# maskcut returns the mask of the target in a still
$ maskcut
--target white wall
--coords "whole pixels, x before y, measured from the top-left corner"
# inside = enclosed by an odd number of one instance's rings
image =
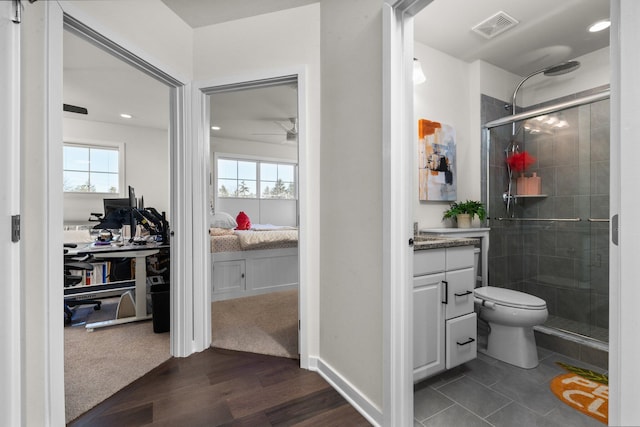
[[[343,380],[367,399],[371,405],[381,411],[383,399],[383,364],[382,237],[382,83],[382,2],[378,0],[355,1],[321,1],[322,108],[321,185],[321,223],[320,318],[321,323],[320,356]]]
[[[580,68],[570,73],[561,76],[549,77],[542,75],[537,75],[526,81],[520,89],[517,96],[517,105],[524,106],[534,105],[548,100],[562,97],[610,83],[610,48],[606,47],[597,51],[576,58],[581,64]]]
[[[188,81],[192,78],[193,62],[193,30],[183,21],[174,14],[165,4],[158,0],[115,1],[93,0],[60,0],[59,2],[63,10],[132,52],[143,59],[161,68],[166,72],[177,78]]]
[[[238,140],[221,138],[211,138],[211,161],[216,153],[233,154],[246,155],[256,157],[282,159],[297,162],[298,158],[298,151],[296,146],[291,145],[264,143],[253,141]]]
[[[144,197],[145,206],[155,208],[160,212],[165,211],[169,216],[169,197],[170,193],[169,180],[169,141],[167,131],[158,129],[112,124],[107,123],[65,118],[63,124],[64,142],[83,142],[92,143],[108,142],[123,143],[125,150],[125,184],[120,195],[107,196],[111,198],[128,197],[127,186],[131,185],[135,190],[137,198]],[[103,195],[70,193],[64,195],[64,224],[85,224],[91,212],[103,212]]]
[[[414,86],[414,112],[416,128],[414,142],[414,152],[417,153],[417,119],[426,119],[452,126],[456,131],[457,183],[457,200],[478,199],[476,189],[478,178],[475,165],[479,163],[477,154],[471,139],[469,119],[472,100],[470,89],[470,64],[452,57],[418,42],[414,42],[414,56],[420,60],[427,79],[425,83]],[[443,226],[441,221],[443,213],[451,202],[419,201],[418,194],[418,160],[416,155],[414,162],[414,221],[418,222],[420,228],[439,227]]]

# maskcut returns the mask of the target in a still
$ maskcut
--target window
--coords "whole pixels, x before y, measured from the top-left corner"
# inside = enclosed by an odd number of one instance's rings
[[[222,158],[217,159],[217,191],[218,197],[237,198],[282,199],[296,199],[296,188],[295,171],[296,165],[291,163],[281,163],[268,161]]]
[[[63,153],[63,186],[64,192],[96,193],[110,193],[119,194],[121,189],[121,176],[120,172],[121,162],[120,148],[116,147],[93,146],[70,144],[64,144]]]

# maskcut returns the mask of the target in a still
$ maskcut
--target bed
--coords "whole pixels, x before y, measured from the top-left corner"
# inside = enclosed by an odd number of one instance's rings
[[[298,285],[298,229],[293,227],[282,227],[270,225],[253,225],[251,230],[237,230],[214,228],[210,228],[212,276],[212,301],[217,301],[278,291],[297,289]]]

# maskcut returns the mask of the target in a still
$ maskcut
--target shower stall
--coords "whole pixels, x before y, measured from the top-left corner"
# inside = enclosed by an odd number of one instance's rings
[[[504,117],[505,103],[483,95],[483,118],[485,122],[483,138],[483,199],[487,205],[490,229],[489,284],[525,292],[546,300],[549,313],[548,321],[538,330],[605,348],[608,341],[609,269],[609,88],[600,88],[538,106]]]

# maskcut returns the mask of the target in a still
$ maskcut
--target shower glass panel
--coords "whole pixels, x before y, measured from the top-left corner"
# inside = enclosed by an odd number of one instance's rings
[[[609,264],[608,221],[609,213],[609,99],[599,101],[559,111],[488,129],[488,203],[490,223],[489,280],[491,285],[523,291],[542,298],[547,302],[550,317],[544,326],[587,337],[608,343],[608,321],[609,293],[608,278]],[[507,165],[507,157],[515,153],[530,163],[512,162],[513,169]],[[541,179],[538,190],[536,178],[525,181],[535,173]]]

